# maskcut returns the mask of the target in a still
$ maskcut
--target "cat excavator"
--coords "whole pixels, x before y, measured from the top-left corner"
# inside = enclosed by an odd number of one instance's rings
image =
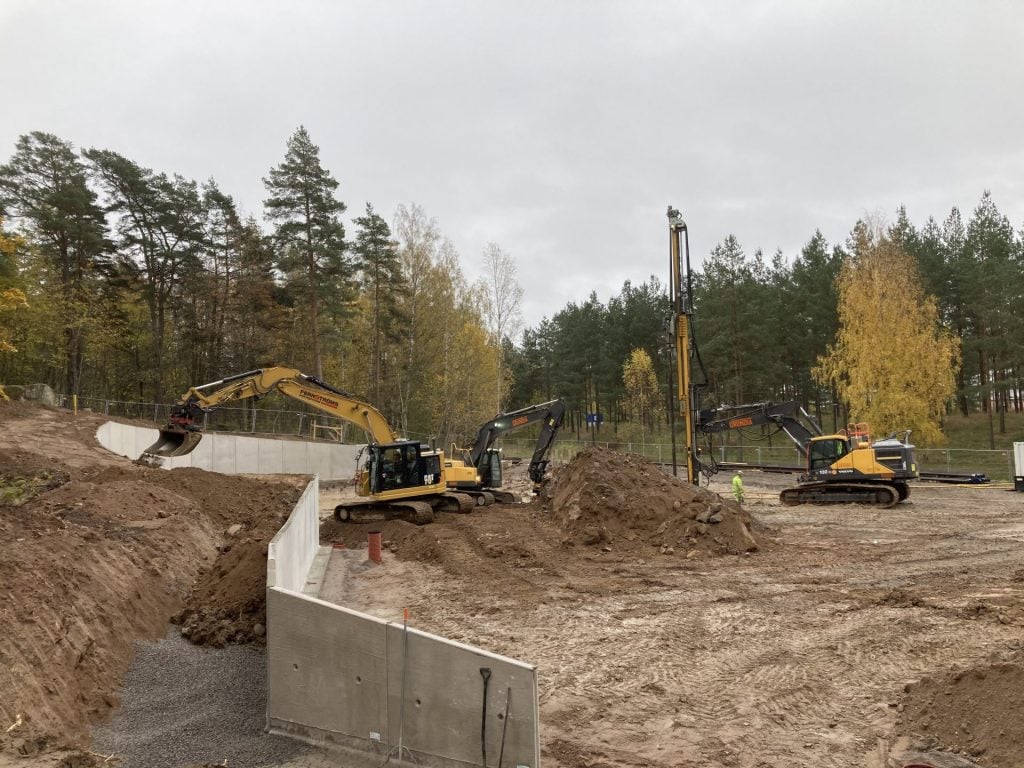
[[[257,399],[275,391],[360,427],[367,433],[368,443],[360,454],[355,479],[357,499],[344,501],[335,508],[335,517],[340,520],[400,518],[419,524],[432,522],[437,511],[466,513],[472,510],[475,501],[470,495],[451,490],[445,474],[445,454],[417,441],[400,439],[386,419],[375,407],[358,397],[291,368],[274,367],[250,371],[189,389],[172,408],[168,424],[160,432],[159,439],[143,453],[143,460],[158,464],[163,457],[188,454],[200,443],[201,432],[197,422],[203,414],[235,401],[251,398]]]
[[[883,439],[872,441],[868,425],[864,423],[850,424],[842,434],[824,434],[817,423],[797,401],[778,404],[761,403],[724,409],[733,413],[729,417],[702,420],[707,414],[702,412],[697,428],[706,435],[764,425],[774,425],[791,439],[804,461],[805,472],[798,477],[798,486],[781,491],[780,500],[785,505],[847,503],[855,503],[887,508],[906,500],[910,493],[908,481],[919,478],[912,445],[909,441],[910,431],[890,435]]]
[[[563,400],[558,399],[499,414],[480,426],[474,444],[468,448],[457,448],[453,445],[452,455],[461,457],[445,459],[445,472],[450,489],[472,495],[479,507],[496,502],[502,503],[516,503],[519,499],[510,492],[501,490],[502,480],[501,452],[493,445],[501,436],[542,420],[542,424],[528,469],[528,476],[534,484],[535,492],[543,480],[549,462],[547,455],[562,424],[566,408]]]

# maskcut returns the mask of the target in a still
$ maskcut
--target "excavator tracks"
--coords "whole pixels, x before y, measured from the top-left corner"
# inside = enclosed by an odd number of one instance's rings
[[[430,503],[418,501],[375,502],[357,501],[348,503],[342,503],[335,507],[334,515],[337,520],[343,522],[361,522],[377,520],[402,519],[417,525],[424,525],[433,522],[435,518],[434,509]]]
[[[461,514],[466,514],[471,513],[477,504],[476,500],[469,494],[453,492],[447,492],[442,495],[441,510]]]
[[[880,508],[890,508],[909,496],[909,488],[904,485],[904,489],[885,484],[820,482],[807,484],[783,490],[780,494],[780,501],[785,505],[793,506],[803,504],[857,504]]]

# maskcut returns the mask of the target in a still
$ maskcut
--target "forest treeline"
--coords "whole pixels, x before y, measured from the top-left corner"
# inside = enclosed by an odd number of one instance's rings
[[[693,332],[698,353],[695,379],[705,374],[704,407],[771,401],[800,400],[827,428],[842,428],[850,416],[834,387],[814,375],[836,341],[839,329],[837,281],[844,261],[856,256],[866,222],[856,221],[846,242],[831,244],[816,230],[798,254],[747,252],[733,235],[716,245],[693,272]],[[924,293],[935,298],[939,323],[959,344],[959,363],[953,372],[957,390],[946,406],[946,411],[993,413],[1000,432],[1005,432],[1005,412],[1023,410],[1020,369],[1024,358],[1024,239],[985,191],[967,222],[955,206],[941,221],[930,215],[918,229],[901,206],[879,238],[912,259]],[[665,284],[654,276],[639,285],[628,284],[605,304],[594,293],[583,303],[572,303],[536,327],[525,329],[520,344],[508,351],[514,378],[513,400],[528,400],[533,392],[560,393],[588,411],[602,411],[607,425],[636,421],[636,398],[628,392],[622,366],[634,347],[648,352],[663,402],[667,402],[673,365],[665,320],[669,312]],[[889,334],[873,340],[889,355],[893,366],[908,368],[922,365],[902,343],[904,323],[896,316]],[[655,408],[648,417],[653,427],[666,410]],[[878,309],[867,304],[858,311],[871,312]],[[907,279],[894,270],[893,281]]]
[[[65,394],[169,403],[190,386],[266,365],[288,364],[369,399],[407,436],[463,441],[497,410],[563,396],[570,406],[572,430],[586,429],[585,414],[602,414],[601,435],[659,429],[667,411],[671,372],[666,285],[658,276],[626,284],[604,303],[594,294],[519,332],[520,288],[513,258],[492,242],[480,256],[486,277],[471,284],[462,271],[462,257],[434,219],[417,204],[399,205],[386,219],[368,202],[345,223],[347,208],[308,133],[302,127],[287,140],[283,160],[267,169],[262,217],[241,210],[213,179],[202,182],[147,168],[109,149],[77,149],[67,140],[38,131],[21,137],[0,172],[0,383],[47,382]],[[693,261],[694,328],[708,405],[798,398],[825,419],[842,419],[835,392],[811,374],[838,334],[836,278],[852,243],[831,244],[817,231],[798,254],[748,252],[731,236]],[[1024,242],[986,192],[966,223],[956,208],[940,220],[930,217],[917,229],[900,208],[886,236],[916,260],[927,292],[936,297],[941,322],[961,343],[963,365],[956,372],[957,394],[948,407],[964,411],[1021,409],[1020,363]],[[643,263],[658,263],[658,254],[643,254]]]

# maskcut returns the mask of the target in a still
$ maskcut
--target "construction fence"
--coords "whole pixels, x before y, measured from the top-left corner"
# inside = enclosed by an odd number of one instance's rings
[[[204,415],[203,430],[213,432],[292,435],[310,439],[357,444],[364,441],[363,431],[342,420],[325,414],[304,412],[298,410],[256,408],[254,403],[247,407],[223,407]],[[1013,451],[950,448],[934,449],[915,448],[919,471],[983,474],[994,482],[1012,482],[1014,477]],[[660,464],[672,463],[671,443],[641,442],[623,442],[577,438],[572,435],[565,436],[564,430],[551,448],[549,459],[556,462],[568,461],[580,451],[594,445],[614,450],[642,455]],[[726,462],[796,466],[802,462],[791,442],[778,439],[770,444],[716,446],[704,455],[720,463]],[[151,403],[93,398],[77,398],[77,407],[108,416],[151,422],[157,427],[167,423],[171,408],[169,404]],[[508,457],[528,459],[534,451],[535,439],[528,437],[505,438],[498,443]],[[60,406],[70,409],[75,405],[69,396],[57,395]],[[683,450],[680,443],[676,448],[676,461],[682,464]],[[426,436],[412,435],[409,437],[430,440]]]

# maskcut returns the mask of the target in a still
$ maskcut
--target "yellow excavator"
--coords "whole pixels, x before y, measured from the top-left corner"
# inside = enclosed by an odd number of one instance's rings
[[[910,494],[909,482],[919,477],[913,445],[909,443],[910,430],[894,434],[880,440],[872,440],[866,423],[850,424],[842,434],[824,434],[818,424],[797,401],[778,404],[765,402],[719,410],[715,415],[730,410],[730,415],[720,418],[698,419],[698,428],[706,435],[751,427],[774,426],[792,440],[804,462],[805,473],[798,477],[797,487],[784,489],[780,494],[780,501],[785,505],[851,503],[887,508],[906,500]]]
[[[503,435],[539,421],[541,426],[527,473],[534,484],[535,493],[543,479],[548,463],[547,455],[562,424],[566,408],[563,400],[558,399],[499,414],[480,426],[474,444],[468,448],[457,448],[453,445],[452,455],[458,455],[462,458],[447,458],[444,465],[449,487],[472,496],[479,507],[495,503],[515,503],[519,500],[512,492],[502,490],[502,469],[500,452],[492,446]]]
[[[157,464],[163,457],[187,454],[198,445],[202,435],[197,422],[203,414],[235,401],[251,398],[257,399],[275,390],[288,397],[307,404],[362,428],[368,436],[368,444],[359,455],[355,480],[357,499],[344,501],[335,508],[335,517],[340,520],[399,518],[421,525],[432,522],[437,511],[469,513],[476,503],[470,495],[448,489],[444,453],[417,441],[400,439],[383,415],[372,405],[360,398],[291,368],[273,367],[250,371],[189,389],[172,408],[169,422],[160,432],[159,439],[144,452],[142,459]]]

